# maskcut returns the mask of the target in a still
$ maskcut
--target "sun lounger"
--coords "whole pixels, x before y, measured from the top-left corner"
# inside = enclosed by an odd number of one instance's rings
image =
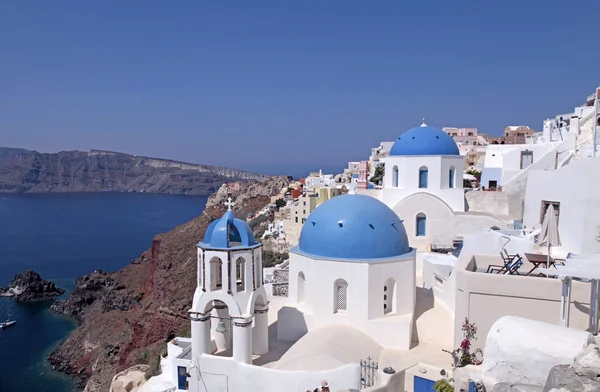
[[[513,255],[509,255],[505,250],[499,253],[504,262],[504,266],[496,265],[489,265],[486,273],[507,274],[513,274],[520,275],[518,269],[522,266],[523,262],[522,258],[519,254]]]

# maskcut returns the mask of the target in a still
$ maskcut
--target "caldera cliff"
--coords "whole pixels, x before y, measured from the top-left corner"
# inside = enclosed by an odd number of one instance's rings
[[[228,193],[223,186],[219,191],[211,196],[202,215],[166,233],[156,236],[152,241],[151,247],[124,268],[114,273],[108,273],[98,270],[77,280],[77,288],[66,300],[56,303],[53,307],[55,311],[71,316],[78,321],[78,326],[65,341],[64,340],[48,358],[56,369],[77,377],[86,391],[108,391],[113,375],[137,364],[149,365],[149,375],[157,372],[160,354],[166,347],[166,342],[176,335],[189,334],[189,321],[187,312],[190,308],[196,284],[196,244],[202,239],[207,226],[211,221],[220,217],[226,211],[223,202]],[[286,177],[274,177],[269,179],[236,184],[228,189],[236,203],[234,211],[238,217],[243,218],[264,208],[279,191],[290,183]]]
[[[86,192],[137,192],[198,195],[210,195],[226,182],[262,179],[268,176],[240,170],[131,155],[115,152],[92,150],[88,152],[80,151],[68,151],[51,154],[18,149],[0,147],[0,193],[11,193]]]

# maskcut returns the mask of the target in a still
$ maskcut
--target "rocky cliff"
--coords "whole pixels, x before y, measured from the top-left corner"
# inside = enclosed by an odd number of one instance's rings
[[[13,297],[18,301],[24,301],[41,300],[53,298],[59,296],[65,292],[63,289],[56,287],[53,282],[42,279],[38,273],[27,269],[23,274],[17,274],[14,279],[10,282],[9,286],[4,288],[0,287],[0,296],[8,296]]]
[[[93,150],[88,152],[72,151],[49,154],[19,149],[0,148],[0,192],[97,192],[108,191],[208,195],[213,193],[224,183],[233,181],[263,179],[264,175],[238,170],[204,165],[192,164],[156,158],[142,157],[113,152]]]
[[[201,216],[168,232],[155,237],[150,248],[126,267],[114,273],[98,271],[77,280],[77,288],[66,301],[55,304],[54,309],[75,318],[80,326],[50,355],[49,360],[56,369],[75,376],[86,386],[86,391],[108,391],[112,379],[115,374],[137,364],[146,364],[150,366],[150,373],[157,371],[159,356],[166,347],[165,342],[177,335],[189,334],[188,312],[196,285],[196,244],[202,238],[208,224],[226,211],[222,202],[227,195],[228,187],[235,202],[234,212],[241,218],[264,208],[281,189],[289,184],[289,178],[276,177],[265,180],[231,184],[210,197],[206,209]]]

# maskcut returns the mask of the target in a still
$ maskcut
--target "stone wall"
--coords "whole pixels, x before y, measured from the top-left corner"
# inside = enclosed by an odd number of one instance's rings
[[[289,282],[289,269],[278,269],[274,270],[273,277],[273,296],[281,296],[286,297],[288,296]]]

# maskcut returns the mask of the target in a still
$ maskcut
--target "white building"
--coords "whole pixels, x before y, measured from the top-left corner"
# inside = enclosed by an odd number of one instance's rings
[[[507,224],[491,214],[485,213],[472,213],[465,210],[465,198],[463,186],[463,175],[464,159],[452,137],[442,130],[423,124],[419,127],[413,128],[400,135],[390,150],[389,156],[385,158],[385,172],[382,189],[358,190],[358,193],[369,195],[382,201],[402,219],[411,245],[420,250],[425,250],[430,244],[442,242],[451,244],[453,238],[494,226],[502,227]]]
[[[391,149],[394,143],[393,141],[389,142],[381,142],[379,146],[371,149],[371,154],[369,158],[369,166],[370,170],[369,177],[373,175],[377,166],[383,162],[384,158],[388,156]]]
[[[332,324],[345,324],[361,331],[372,338],[383,347],[406,350],[410,348],[415,300],[415,251],[410,248],[402,222],[386,205],[375,199],[364,195],[343,195],[332,199],[315,210],[305,224],[301,234],[299,246],[291,250],[289,268],[290,274],[289,297],[293,306],[281,310],[278,319],[278,337],[283,340],[297,340],[306,333]]]
[[[322,171],[319,171],[319,173],[311,173],[305,180],[305,184],[306,188],[310,189],[317,188],[325,188],[336,187],[336,182],[333,174],[322,174]]]
[[[285,234],[283,221],[279,220],[273,222],[268,224],[268,227],[264,234],[263,233],[262,239],[266,238],[268,236],[274,236],[280,238],[285,238]]]

